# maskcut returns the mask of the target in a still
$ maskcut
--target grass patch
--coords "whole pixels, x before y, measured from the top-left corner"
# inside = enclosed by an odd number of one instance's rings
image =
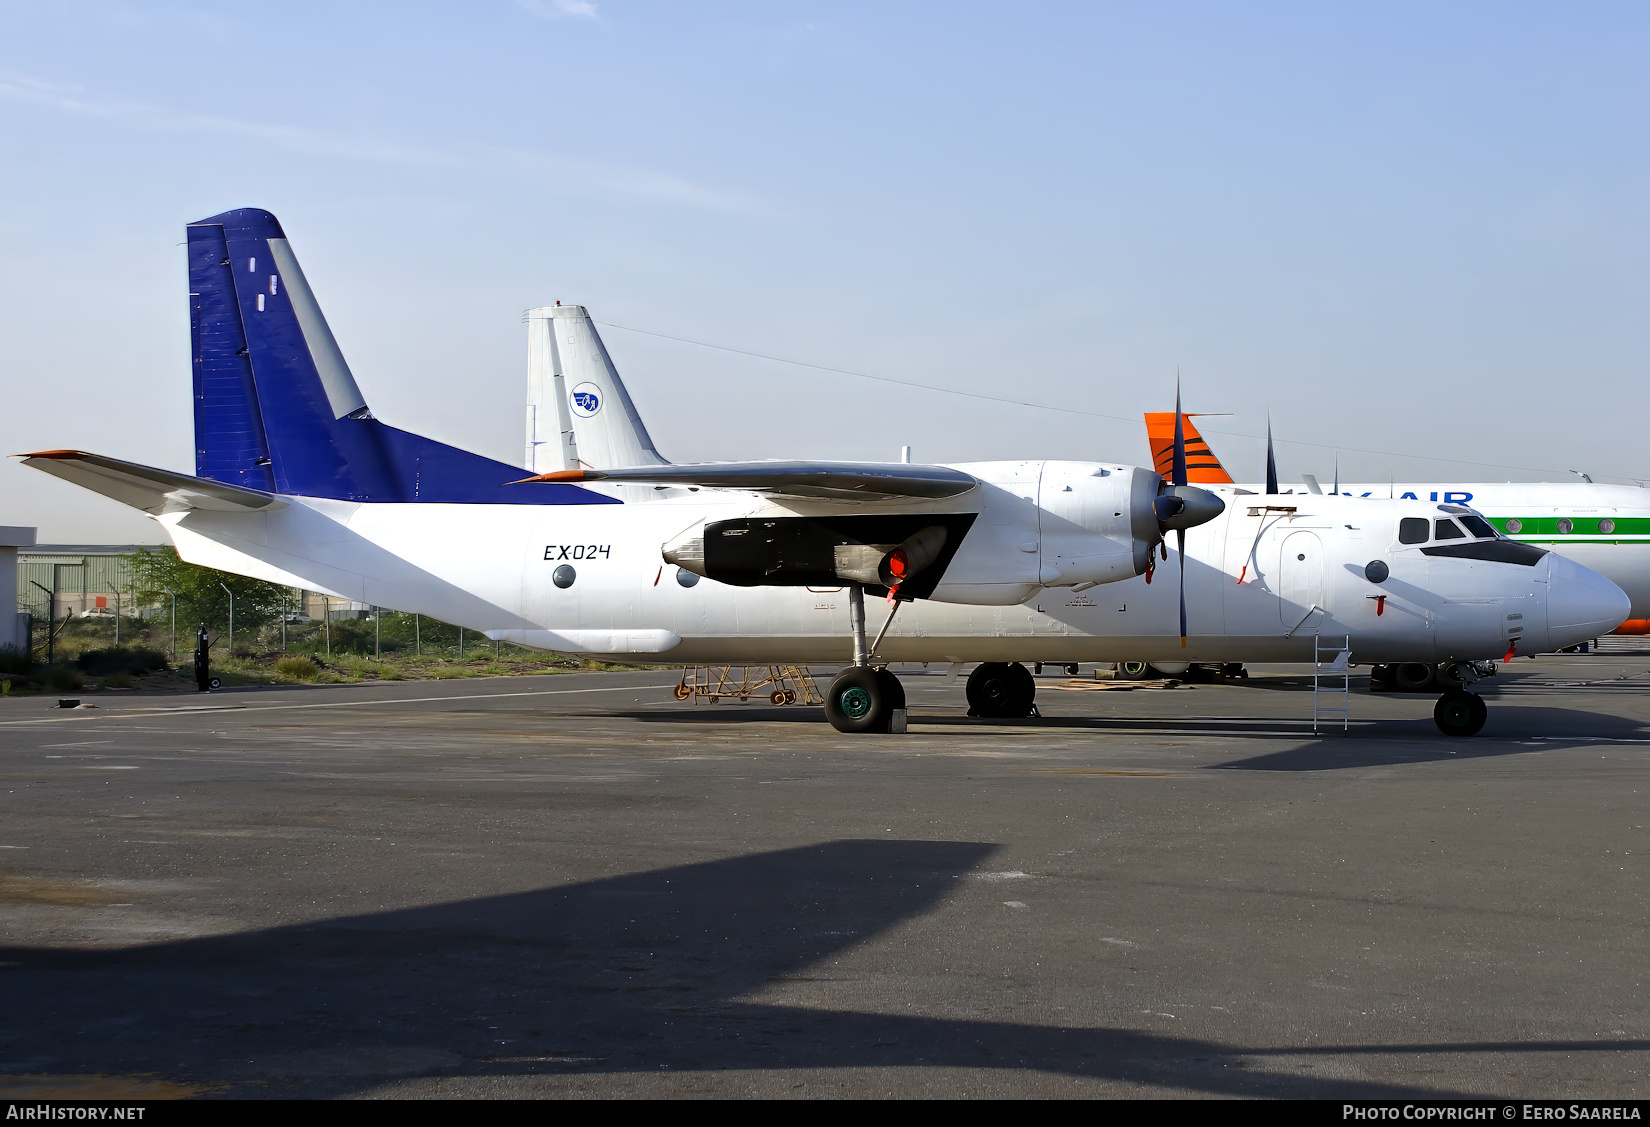
[[[276,660],[274,668],[277,673],[298,682],[314,681],[322,672],[321,666],[306,654],[290,654]]]

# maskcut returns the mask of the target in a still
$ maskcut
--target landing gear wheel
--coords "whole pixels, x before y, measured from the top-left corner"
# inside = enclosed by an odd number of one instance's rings
[[[1487,718],[1487,707],[1480,696],[1457,689],[1451,689],[1440,696],[1434,710],[1435,725],[1446,735],[1457,737],[1471,736],[1481,730]]]
[[[875,671],[882,685],[887,702],[887,706],[890,711],[907,708],[905,691],[897,676],[885,668]]]
[[[971,673],[967,685],[966,694],[970,707],[970,714],[981,718],[1000,719],[1022,718],[1031,714],[1034,705],[1036,686],[1031,673],[1020,663],[983,663]]]
[[[1142,681],[1154,678],[1156,672],[1150,664],[1145,662],[1122,662],[1117,664],[1115,678],[1119,680],[1132,681]]]
[[[685,683],[680,683],[673,690],[674,695],[677,700],[684,700],[691,696],[693,691],[691,687]]]
[[[793,690],[785,690],[784,695],[784,703],[788,705],[796,704],[797,696]]]
[[[1396,667],[1389,664],[1376,664],[1371,667],[1369,676],[1372,690],[1377,689],[1389,692],[1395,688],[1393,676],[1393,672]]]
[[[1403,692],[1426,692],[1434,686],[1436,674],[1433,666],[1427,664],[1410,662],[1393,666],[1391,674],[1393,689]]]
[[[894,680],[891,674],[862,667],[851,667],[839,673],[832,681],[826,693],[825,707],[828,719],[834,728],[845,733],[855,733],[887,731],[891,710],[888,703],[888,690],[885,679]]]
[[[1223,675],[1228,678],[1245,679],[1249,678],[1249,673],[1244,667],[1242,663],[1225,663],[1220,668]]]
[[[775,690],[770,696],[770,702],[776,706],[782,706],[788,703],[786,697],[786,693],[782,690]]]

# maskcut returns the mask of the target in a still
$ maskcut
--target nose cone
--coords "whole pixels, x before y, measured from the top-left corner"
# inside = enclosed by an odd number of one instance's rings
[[[1162,503],[1172,498],[1181,501],[1180,506],[1164,506],[1175,511],[1158,513],[1160,526],[1166,530],[1181,530],[1196,527],[1215,519],[1224,511],[1225,503],[1213,493],[1193,486],[1169,486],[1157,500]]]
[[[708,578],[705,562],[704,521],[700,520],[660,547],[665,562],[675,565],[685,570]]]
[[[1553,649],[1560,649],[1595,638],[1616,628],[1630,613],[1630,599],[1615,583],[1582,565],[1555,553],[1549,553],[1550,577],[1547,605],[1549,644]]]

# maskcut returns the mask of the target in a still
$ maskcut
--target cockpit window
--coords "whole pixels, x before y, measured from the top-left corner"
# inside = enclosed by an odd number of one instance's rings
[[[1415,517],[1401,518],[1399,530],[1399,541],[1403,544],[1419,544],[1427,542],[1429,535],[1428,521],[1424,518]]]
[[[1447,519],[1439,519],[1435,522],[1435,539],[1440,540],[1464,538],[1466,535],[1454,521]]]
[[[1471,535],[1478,538],[1495,538],[1497,534],[1494,528],[1483,518],[1475,514],[1460,516],[1460,521]]]

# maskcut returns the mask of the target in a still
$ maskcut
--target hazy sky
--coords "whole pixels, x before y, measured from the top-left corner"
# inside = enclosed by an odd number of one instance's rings
[[[527,306],[584,303],[597,320],[796,360],[1045,404],[1049,411],[888,386],[607,328],[602,331],[663,454],[675,460],[812,455],[893,460],[906,442],[923,461],[1065,456],[1149,463],[1139,412],[1170,409],[1178,365],[1188,409],[1234,413],[1206,423],[1211,443],[1242,480],[1259,472],[1267,404],[1279,438],[1341,446],[1342,480],[1563,480],[1572,466],[1607,481],[1650,475],[1644,442],[1650,9],[1641,4],[972,4],[521,2],[232,5],[53,3],[0,4],[0,434],[4,453],[69,446],[193,472],[183,224],[233,207],[264,206],[279,215],[375,414],[390,423],[519,463]],[[0,467],[0,524],[38,524],[43,541],[158,541],[148,519],[9,461]],[[1331,473],[1332,450],[1280,443],[1283,477]]]

